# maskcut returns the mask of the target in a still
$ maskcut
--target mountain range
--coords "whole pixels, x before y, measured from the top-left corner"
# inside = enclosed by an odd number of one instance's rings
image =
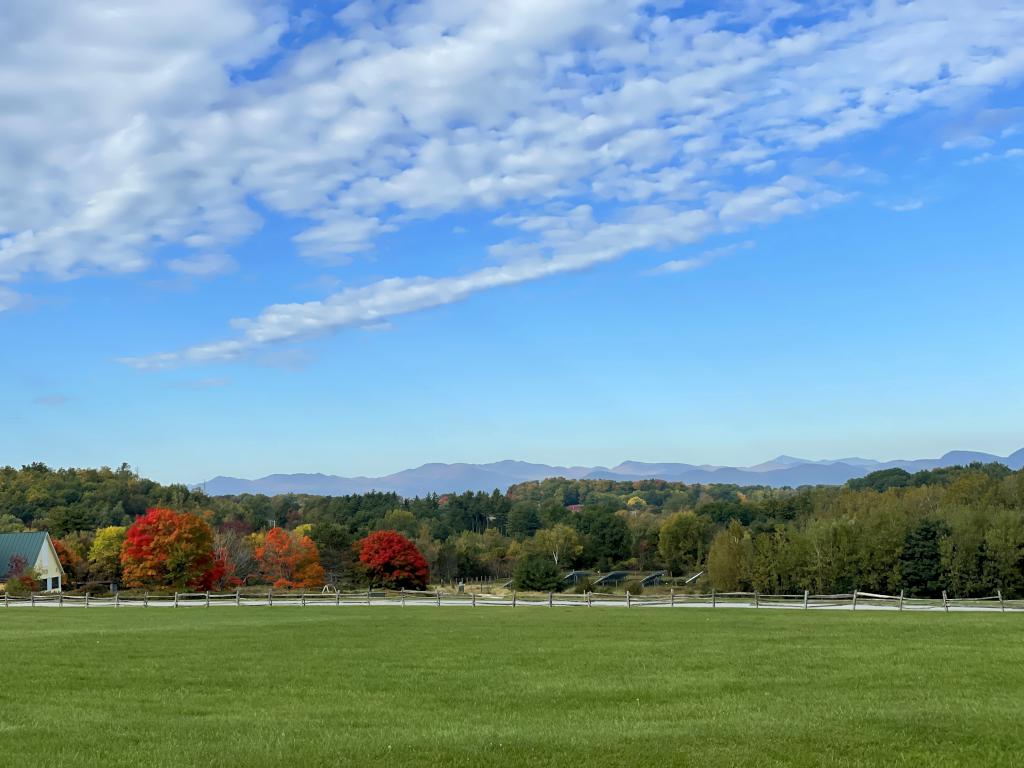
[[[422,496],[431,493],[506,490],[510,485],[549,478],[630,480],[655,479],[693,484],[719,483],[781,487],[822,484],[837,485],[879,470],[901,468],[911,472],[979,462],[1000,462],[1015,470],[1024,468],[1023,448],[1006,457],[974,451],[951,451],[936,459],[880,461],[856,457],[830,460],[810,460],[783,455],[757,465],[743,467],[626,461],[614,467],[554,466],[509,460],[485,464],[456,463],[452,464],[432,463],[380,477],[348,477],[320,474],[275,474],[252,480],[232,477],[218,476],[198,485],[211,495],[262,494],[271,495],[289,493],[320,495],[341,495],[390,490],[407,497]]]

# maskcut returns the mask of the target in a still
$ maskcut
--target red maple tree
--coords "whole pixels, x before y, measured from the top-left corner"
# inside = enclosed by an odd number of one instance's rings
[[[420,589],[426,586],[429,578],[429,568],[425,559],[412,541],[394,530],[385,530],[372,533],[360,542],[359,561],[372,584],[395,589],[402,588]]]
[[[306,535],[294,536],[279,527],[275,527],[268,532],[262,542],[255,548],[255,556],[259,566],[262,578],[276,587],[311,588],[324,584],[324,570],[320,563],[318,550],[315,543]]]
[[[216,562],[213,553],[213,534],[209,525],[196,515],[176,512],[166,508],[151,508],[128,528],[121,552],[124,581],[130,587],[162,587],[208,589],[223,576],[222,565]]]

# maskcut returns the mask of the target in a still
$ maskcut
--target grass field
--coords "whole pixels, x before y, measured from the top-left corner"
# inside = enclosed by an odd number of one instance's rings
[[[518,766],[1021,765],[1024,751],[1024,616],[963,614],[933,615],[723,610],[441,609],[418,608],[273,608],[153,610],[0,610],[0,766]]]

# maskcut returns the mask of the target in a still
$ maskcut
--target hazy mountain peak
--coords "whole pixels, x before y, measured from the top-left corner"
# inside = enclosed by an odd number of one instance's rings
[[[861,458],[808,460],[786,455],[746,468],[671,462],[657,463],[628,460],[613,467],[557,466],[514,460],[505,460],[484,464],[434,462],[381,477],[346,477],[321,474],[274,474],[255,480],[218,476],[201,485],[212,495],[303,493],[317,495],[343,495],[387,490],[407,497],[450,492],[506,490],[510,485],[556,477],[633,481],[655,479],[693,484],[727,483],[740,485],[795,486],[815,484],[838,485],[878,469],[901,468],[911,472],[979,461],[999,461],[1015,469],[1024,468],[1023,448],[1006,457],[971,451],[951,451],[936,459],[879,461]]]

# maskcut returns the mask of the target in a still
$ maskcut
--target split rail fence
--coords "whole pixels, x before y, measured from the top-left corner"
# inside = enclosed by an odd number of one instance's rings
[[[751,592],[670,593],[653,595],[614,594],[595,592],[576,594],[552,593],[545,594],[512,592],[501,596],[486,594],[373,589],[361,591],[300,593],[267,591],[261,594],[252,592],[151,594],[124,596],[117,594],[104,596],[59,594],[4,595],[0,608],[32,607],[133,607],[302,606],[421,606],[522,607],[738,608],[816,610],[961,611],[1024,612],[1024,599],[1003,599],[1002,594],[978,598],[949,598],[944,591],[942,599],[913,598],[856,591],[847,594],[821,595],[802,594],[770,595]]]

